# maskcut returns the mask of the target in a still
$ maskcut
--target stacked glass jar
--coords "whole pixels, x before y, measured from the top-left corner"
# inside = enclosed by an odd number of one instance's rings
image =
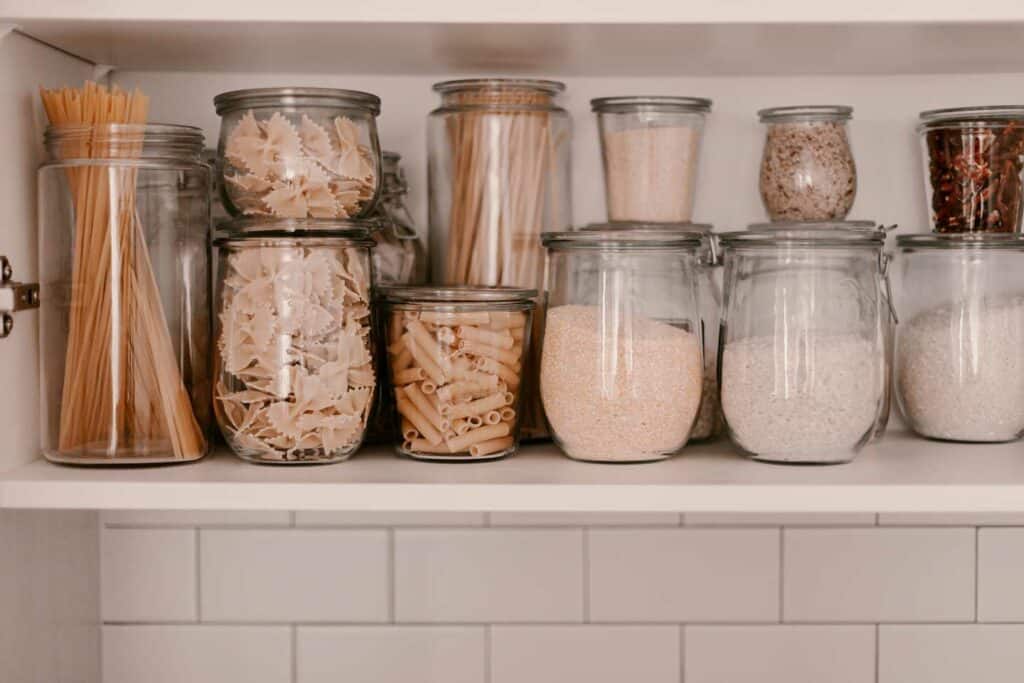
[[[378,383],[371,332],[372,253],[376,223],[369,219],[380,196],[382,165],[376,122],[381,100],[369,93],[321,88],[266,88],[223,93],[213,100],[222,119],[218,165],[224,206],[234,219],[220,225],[215,245],[220,250],[216,302],[215,413],[225,439],[238,456],[254,462],[280,464],[337,462],[349,458],[362,443]]]

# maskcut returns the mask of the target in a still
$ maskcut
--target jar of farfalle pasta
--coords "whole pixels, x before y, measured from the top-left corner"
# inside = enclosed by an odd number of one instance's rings
[[[423,287],[394,286],[381,288],[381,303],[386,331],[389,370],[398,416],[399,454],[422,460],[490,460],[513,454],[518,446],[520,391],[536,290],[504,287],[473,287],[469,286]]]
[[[380,109],[380,98],[365,92],[324,88],[289,87],[240,90],[222,93],[214,98],[215,107],[222,120],[218,151],[223,203],[228,212],[235,216],[340,219],[364,217],[371,211],[378,197],[381,184],[381,157],[376,124]]]
[[[240,220],[221,226],[224,235],[213,242],[219,249],[219,278],[216,303],[216,338],[214,403],[217,419],[227,443],[239,457],[253,462],[290,464],[339,462],[351,456],[362,443],[376,385],[370,319],[371,249],[374,244],[366,224],[354,221]]]

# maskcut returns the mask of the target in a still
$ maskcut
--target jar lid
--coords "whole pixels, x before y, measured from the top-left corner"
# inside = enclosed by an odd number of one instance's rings
[[[380,113],[381,99],[375,95],[361,91],[329,88],[303,87],[270,87],[228,91],[215,96],[214,103],[218,116],[239,109],[274,107],[296,107],[311,106],[366,110],[376,116]]]
[[[204,147],[204,135],[200,128],[186,125],[155,123],[140,124],[80,124],[50,125],[44,131],[44,142],[54,155],[61,159],[82,158],[115,158],[176,159],[201,155]]]
[[[902,249],[922,248],[947,249],[1009,249],[1013,250],[1024,249],[1024,234],[1016,233],[976,233],[926,233],[896,236],[896,246]]]
[[[615,96],[592,99],[590,103],[593,112],[625,113],[635,111],[673,112],[682,113],[705,113],[710,112],[712,103],[710,99],[698,97],[674,96]]]
[[[800,105],[796,106],[787,106],[762,109],[757,112],[760,122],[765,123],[771,123],[793,121],[844,121],[852,118],[853,108],[845,105]]]
[[[602,223],[598,222],[585,225],[579,230],[588,231],[653,231],[686,232],[706,234],[712,232],[713,224],[684,222],[672,223],[633,221],[611,221]]]
[[[372,246],[376,244],[370,235],[379,229],[378,222],[373,220],[341,219],[319,219],[251,217],[233,219],[220,223],[217,227],[217,238],[214,243],[255,238],[297,238],[336,239],[347,240],[357,246]]]
[[[787,229],[755,230],[729,232],[718,235],[722,247],[773,247],[782,246],[821,247],[866,247],[878,248],[883,246],[886,236],[885,228],[878,227],[873,229],[855,228],[808,228],[798,223],[798,227]]]
[[[632,229],[615,226],[610,228],[594,226],[583,230],[541,233],[542,244],[549,249],[577,249],[639,250],[699,248],[703,245],[705,235],[697,231],[687,231],[670,228],[656,228]]]
[[[986,122],[999,121],[1024,121],[1024,105],[996,105],[991,106],[945,108],[923,111],[918,115],[922,125],[951,123]]]
[[[785,221],[753,223],[748,226],[748,231],[777,231],[810,230],[878,230],[880,226],[875,221],[865,220],[849,220],[847,221]]]
[[[434,84],[432,88],[435,92],[446,94],[466,90],[483,90],[494,89],[498,90],[515,89],[533,90],[555,94],[563,92],[566,87],[564,83],[558,81],[542,79],[512,78],[468,78],[442,81]]]
[[[521,303],[532,300],[538,296],[538,291],[534,289],[511,287],[459,285],[436,286],[386,285],[377,288],[378,297],[389,303],[420,303],[453,304],[490,303],[498,304]]]

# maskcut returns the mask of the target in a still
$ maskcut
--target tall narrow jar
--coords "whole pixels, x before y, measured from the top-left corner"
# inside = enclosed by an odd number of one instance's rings
[[[429,115],[429,175],[430,235],[434,280],[447,285],[511,286],[542,289],[544,273],[544,251],[539,240],[541,232],[566,229],[571,225],[570,163],[571,123],[568,113],[555,102],[565,85],[554,81],[517,79],[472,79],[437,83],[433,89],[442,96],[442,104]],[[522,431],[524,438],[545,436],[543,413],[536,390],[540,329],[540,322],[534,324],[532,352],[525,365]]]
[[[208,450],[207,430],[210,420],[208,231],[210,216],[210,168],[202,161],[203,135],[192,126],[153,125],[51,126],[44,136],[50,160],[39,169],[39,224],[41,300],[40,334],[42,403],[41,436],[43,454],[50,460],[78,464],[135,464],[191,461],[202,457]]]

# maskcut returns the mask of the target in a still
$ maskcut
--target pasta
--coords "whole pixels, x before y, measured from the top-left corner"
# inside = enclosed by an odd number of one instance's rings
[[[390,334],[388,352],[397,407],[402,421],[402,449],[407,455],[432,457],[439,456],[470,459],[486,456],[499,457],[512,451],[518,413],[514,406],[518,398],[524,351],[523,333],[528,318],[522,311],[482,312],[406,311],[392,312],[387,328]]]

